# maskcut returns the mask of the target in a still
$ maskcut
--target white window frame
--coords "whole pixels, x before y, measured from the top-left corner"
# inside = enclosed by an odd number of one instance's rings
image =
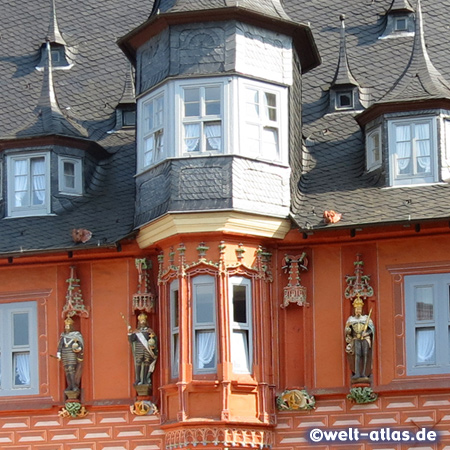
[[[404,277],[405,289],[405,311],[406,329],[405,331],[406,345],[407,375],[420,375],[443,374],[450,373],[450,309],[449,305],[450,301],[450,274],[446,273],[442,274],[410,275]],[[435,358],[434,362],[427,363],[419,361],[416,335],[417,331],[421,329],[425,331],[434,330],[435,336],[434,344],[435,354]],[[426,289],[432,292],[433,306],[433,313],[432,317],[422,319],[418,320],[416,316],[416,301],[419,297],[419,289]]]
[[[37,306],[36,302],[30,301],[28,302],[17,302],[0,304],[0,327],[1,331],[0,336],[0,397],[9,396],[17,396],[34,395],[39,393],[38,347],[37,312]],[[16,384],[15,379],[14,362],[14,354],[19,354],[26,353],[30,355],[28,360],[30,381],[27,385]],[[28,314],[28,345],[14,345],[14,333],[13,316],[16,314],[24,314]]]
[[[50,213],[50,155],[48,152],[42,153],[42,152],[37,153],[15,154],[7,156],[8,194],[8,216],[13,217],[45,215]],[[45,172],[45,187],[44,200],[42,205],[37,205],[15,206],[15,162],[21,160],[27,161],[27,190],[26,195],[30,201],[33,191],[29,188],[32,186],[31,179],[31,161],[38,158],[44,158]]]
[[[251,158],[274,162],[288,163],[288,90],[286,87],[242,78],[238,78],[238,85],[239,105],[240,112],[239,116],[240,140],[240,154]],[[276,130],[278,142],[276,152],[268,152],[264,150],[264,142],[262,137],[265,129],[271,129]],[[249,103],[248,90],[253,90],[258,92],[258,105],[262,106],[262,113],[258,111],[258,117],[248,114]],[[265,101],[265,94],[270,94],[275,96],[276,102],[276,120],[271,120],[268,112],[270,108]],[[248,133],[251,127],[259,127],[259,145],[255,146],[247,141],[251,139]]]
[[[209,275],[199,275],[192,279],[192,297],[193,311],[192,315],[193,327],[193,349],[194,361],[193,368],[194,374],[207,374],[216,373],[217,369],[218,346],[216,325],[217,321],[216,316],[216,281],[214,277]],[[214,356],[213,354],[214,364],[210,367],[202,367],[199,358],[200,349],[198,343],[198,337],[203,333],[211,333],[214,337]],[[200,288],[206,288],[211,299],[213,321],[199,321],[197,314],[197,309],[200,305],[199,292]]]
[[[166,89],[162,88],[152,93],[138,102],[137,121],[138,162],[138,171],[142,171],[158,163],[166,157],[167,139],[167,132],[166,128],[167,122],[166,118],[167,114],[167,96]],[[154,126],[150,127],[148,125],[149,118],[148,115],[148,109],[150,105],[159,106],[159,101],[161,101],[162,108],[161,113],[161,122],[155,122],[155,118],[158,110],[154,109],[153,120]],[[153,152],[148,162],[146,162],[147,156],[151,152],[146,150],[146,142],[151,139],[155,142]]]
[[[251,280],[240,276],[234,276],[229,279],[230,322],[231,330],[230,349],[231,361],[233,365],[233,373],[248,374],[252,372],[253,349],[252,328],[252,303]],[[246,320],[243,322],[238,322],[234,320],[234,308],[235,304],[234,299],[234,288],[239,286],[245,288],[245,310]],[[244,335],[244,340],[238,337]]]
[[[226,95],[224,93],[224,80],[219,78],[215,79],[203,79],[187,82],[178,82],[176,87],[178,112],[178,117],[180,122],[178,129],[180,136],[178,140],[179,149],[177,154],[181,156],[199,156],[221,154],[225,153],[225,142],[224,135],[227,131],[226,125],[224,120]],[[185,95],[186,89],[200,89],[199,98],[200,102],[199,107],[201,113],[197,116],[185,116]],[[219,100],[220,104],[220,110],[219,114],[207,114],[206,106],[207,102],[206,97],[206,92],[207,88],[219,88],[220,94]],[[186,127],[190,125],[199,125],[199,149],[190,151],[185,149]],[[205,131],[207,126],[216,124],[220,122],[220,140],[218,149],[208,148],[208,139]]]
[[[348,89],[342,90],[336,90],[335,95],[335,110],[340,110],[338,111],[347,110],[351,110],[355,109],[354,89]],[[350,104],[348,105],[342,105],[340,99],[344,96],[348,96],[350,99]]]
[[[437,121],[436,117],[408,117],[410,118],[394,119],[388,122],[389,145],[390,175],[390,182],[391,186],[414,185],[432,183],[436,182],[438,173],[437,162]],[[411,161],[413,166],[412,173],[403,175],[401,174],[397,175],[398,155],[396,141],[396,126],[410,125]],[[417,161],[419,157],[418,152],[417,137],[415,137],[414,128],[416,125],[425,124],[429,124],[430,136],[430,174],[421,174],[417,169],[418,164]]]
[[[59,192],[61,193],[71,195],[82,195],[83,191],[82,174],[82,160],[79,158],[68,157],[62,156],[58,156],[58,164],[59,172],[58,170]],[[65,182],[64,164],[67,163],[73,164],[74,168],[74,187],[67,186]]]
[[[180,335],[179,328],[180,322],[179,285],[179,281],[175,280],[170,285],[170,331],[171,335],[170,338],[171,346],[170,344],[171,378],[178,378],[179,374],[180,354]],[[178,318],[178,324],[176,324],[176,318]]]
[[[382,136],[381,127],[378,127],[367,132],[366,137],[366,166],[368,171],[370,171],[380,167],[382,163]],[[377,150],[377,145],[378,145],[378,159],[375,155],[375,151]],[[376,144],[377,140],[378,144]]]

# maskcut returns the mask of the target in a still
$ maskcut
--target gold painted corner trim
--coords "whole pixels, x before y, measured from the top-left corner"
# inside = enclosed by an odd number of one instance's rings
[[[278,218],[245,213],[229,211],[221,211],[219,212],[189,213],[174,213],[168,214],[149,223],[140,229],[137,239],[138,244],[140,248],[145,248],[159,241],[177,234],[205,233],[206,232],[222,232],[234,234],[247,235],[279,239],[283,239],[289,231],[291,226],[289,219]]]

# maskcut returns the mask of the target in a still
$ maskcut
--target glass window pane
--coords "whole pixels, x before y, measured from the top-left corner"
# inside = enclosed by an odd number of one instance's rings
[[[200,151],[200,124],[185,124],[184,127],[185,134],[184,143],[184,152]]]
[[[172,370],[172,374],[175,376],[179,375],[178,374],[179,354],[179,337],[178,333],[173,335],[173,351]]]
[[[185,116],[185,117],[200,116],[200,88],[185,88],[184,91]]]
[[[28,313],[24,312],[25,313],[13,313],[13,346],[25,346],[29,345],[29,326]]]
[[[215,322],[214,309],[214,285],[210,284],[203,285],[199,284],[195,286],[196,323],[208,323],[210,324]]]
[[[31,164],[32,182],[31,186],[32,190],[32,205],[40,205],[44,204],[45,196],[45,160],[43,156],[38,158],[31,158]]]
[[[263,141],[262,156],[266,158],[275,158],[278,153],[278,131],[277,129],[265,127],[263,130]]]
[[[275,121],[277,120],[276,99],[276,95],[271,93],[265,93],[265,100],[267,111],[267,118],[271,121]]]
[[[416,315],[416,319],[418,322],[423,321],[434,321],[433,286],[416,286],[415,289]]]
[[[26,353],[15,353],[13,356],[14,378],[14,386],[30,386],[30,356],[28,352]]]
[[[71,162],[64,162],[63,165],[64,179],[65,187],[73,189],[75,188],[75,164]]]
[[[220,115],[220,87],[209,87],[205,88],[205,115]]]
[[[197,368],[202,369],[210,369],[215,368],[216,350],[216,337],[214,331],[196,331],[196,338]]]
[[[249,372],[249,360],[248,337],[248,333],[246,330],[238,331],[234,330],[232,334],[231,341],[231,358],[233,366],[234,372]]]
[[[172,305],[173,311],[173,328],[178,328],[179,326],[179,292],[180,291],[177,290],[173,291],[173,307]]]
[[[209,123],[205,123],[204,130],[206,137],[206,151],[221,151],[221,122],[210,122]]]
[[[435,330],[434,328],[420,328],[416,330],[416,361],[418,365],[426,365],[435,364],[436,360]]]
[[[233,322],[247,324],[247,313],[246,290],[246,286],[233,285]]]
[[[246,104],[247,102],[246,112],[248,119],[252,120],[257,120],[259,117],[259,93],[257,90],[253,89],[248,89],[247,87],[246,92]]]

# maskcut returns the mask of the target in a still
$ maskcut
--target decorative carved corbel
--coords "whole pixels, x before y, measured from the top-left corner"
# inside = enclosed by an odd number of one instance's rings
[[[307,299],[307,288],[301,285],[300,270],[306,271],[308,266],[308,260],[305,251],[300,255],[295,256],[287,255],[285,257],[285,264],[282,268],[289,274],[288,279],[288,284],[284,289],[283,303],[281,304],[281,308],[286,308],[291,303],[295,303],[299,306],[308,306]]]

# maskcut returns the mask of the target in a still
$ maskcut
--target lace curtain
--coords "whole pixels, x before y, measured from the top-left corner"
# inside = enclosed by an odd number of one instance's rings
[[[428,122],[423,124],[416,124],[415,127],[417,142],[417,161],[418,165],[417,170],[421,173],[430,173],[431,169],[430,144],[430,128]]]
[[[197,333],[197,346],[198,368],[201,369],[214,367],[215,363],[215,353],[216,349],[215,332],[213,331],[202,331]]]
[[[240,331],[234,330],[231,337],[231,358],[234,370],[238,372],[250,372],[249,368],[248,353],[248,340],[246,331]]]
[[[397,164],[397,174],[401,174],[410,173],[410,169],[409,167],[411,160],[411,140],[410,125],[403,126],[396,126],[396,142]]]
[[[27,206],[26,195],[28,186],[27,160],[15,160],[14,163],[14,173],[15,177],[14,179],[15,187],[14,185],[15,197],[15,206],[18,207]]]
[[[25,385],[30,385],[30,373],[29,354],[17,354],[14,356],[15,362],[16,380],[16,384]]]
[[[45,196],[45,158],[33,158],[31,166],[32,172],[33,186],[32,184],[33,192],[33,205],[40,205],[44,204]]]
[[[435,362],[435,333],[434,329],[416,329],[417,363],[420,364],[431,364]]]

